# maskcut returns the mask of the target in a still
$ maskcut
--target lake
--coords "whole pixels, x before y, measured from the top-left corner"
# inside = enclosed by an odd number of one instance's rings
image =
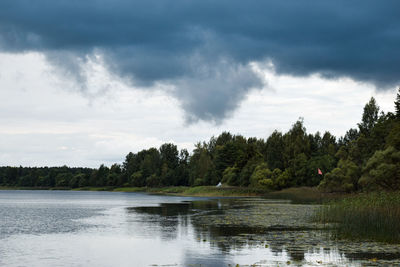
[[[271,200],[259,198],[210,198],[163,196],[137,193],[95,192],[81,191],[0,191],[0,266],[237,266],[341,266],[363,266],[400,265],[400,246],[370,242],[352,242],[332,239],[332,234],[321,225],[314,223],[309,219],[317,205],[293,204],[285,200]]]

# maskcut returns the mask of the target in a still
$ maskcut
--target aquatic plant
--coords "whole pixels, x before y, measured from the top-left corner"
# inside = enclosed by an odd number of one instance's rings
[[[342,238],[359,239],[363,239],[395,243],[400,242],[400,192],[377,192],[373,193],[367,193],[359,194],[330,202],[325,204],[317,211],[315,219],[320,222],[333,226],[337,237]]]

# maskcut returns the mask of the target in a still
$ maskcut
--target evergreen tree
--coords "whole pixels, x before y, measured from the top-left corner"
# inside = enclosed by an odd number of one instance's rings
[[[263,152],[264,157],[267,163],[269,168],[273,169],[277,168],[282,169],[283,167],[283,157],[284,145],[283,140],[282,133],[275,130],[268,138],[266,142],[266,146],[264,151]]]
[[[400,86],[397,93],[396,101],[394,102],[395,106],[395,114],[397,119],[400,119]]]
[[[362,117],[362,121],[358,125],[361,133],[368,137],[369,137],[372,129],[375,125],[378,120],[379,111],[379,107],[376,102],[375,98],[371,97],[370,101],[364,106],[364,109]]]

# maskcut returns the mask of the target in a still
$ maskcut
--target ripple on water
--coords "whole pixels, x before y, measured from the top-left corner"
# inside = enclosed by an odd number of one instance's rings
[[[26,195],[22,192],[4,194],[0,193],[0,265],[13,266],[145,266],[153,265],[194,266],[220,266],[254,264],[261,266],[363,266],[400,265],[400,246],[369,242],[354,242],[332,239],[331,233],[321,225],[311,222],[309,218],[317,206],[310,205],[292,204],[287,201],[274,201],[258,198],[239,198],[199,199],[153,196],[138,194],[125,194],[80,192],[76,193],[62,192],[49,193],[30,192]]]

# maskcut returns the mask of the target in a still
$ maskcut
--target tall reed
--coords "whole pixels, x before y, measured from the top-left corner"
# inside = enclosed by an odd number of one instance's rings
[[[316,214],[316,219],[323,223],[332,223],[338,237],[354,239],[364,239],[387,242],[394,243],[400,243],[400,192],[378,192],[376,193],[360,194],[338,200],[322,205]]]

